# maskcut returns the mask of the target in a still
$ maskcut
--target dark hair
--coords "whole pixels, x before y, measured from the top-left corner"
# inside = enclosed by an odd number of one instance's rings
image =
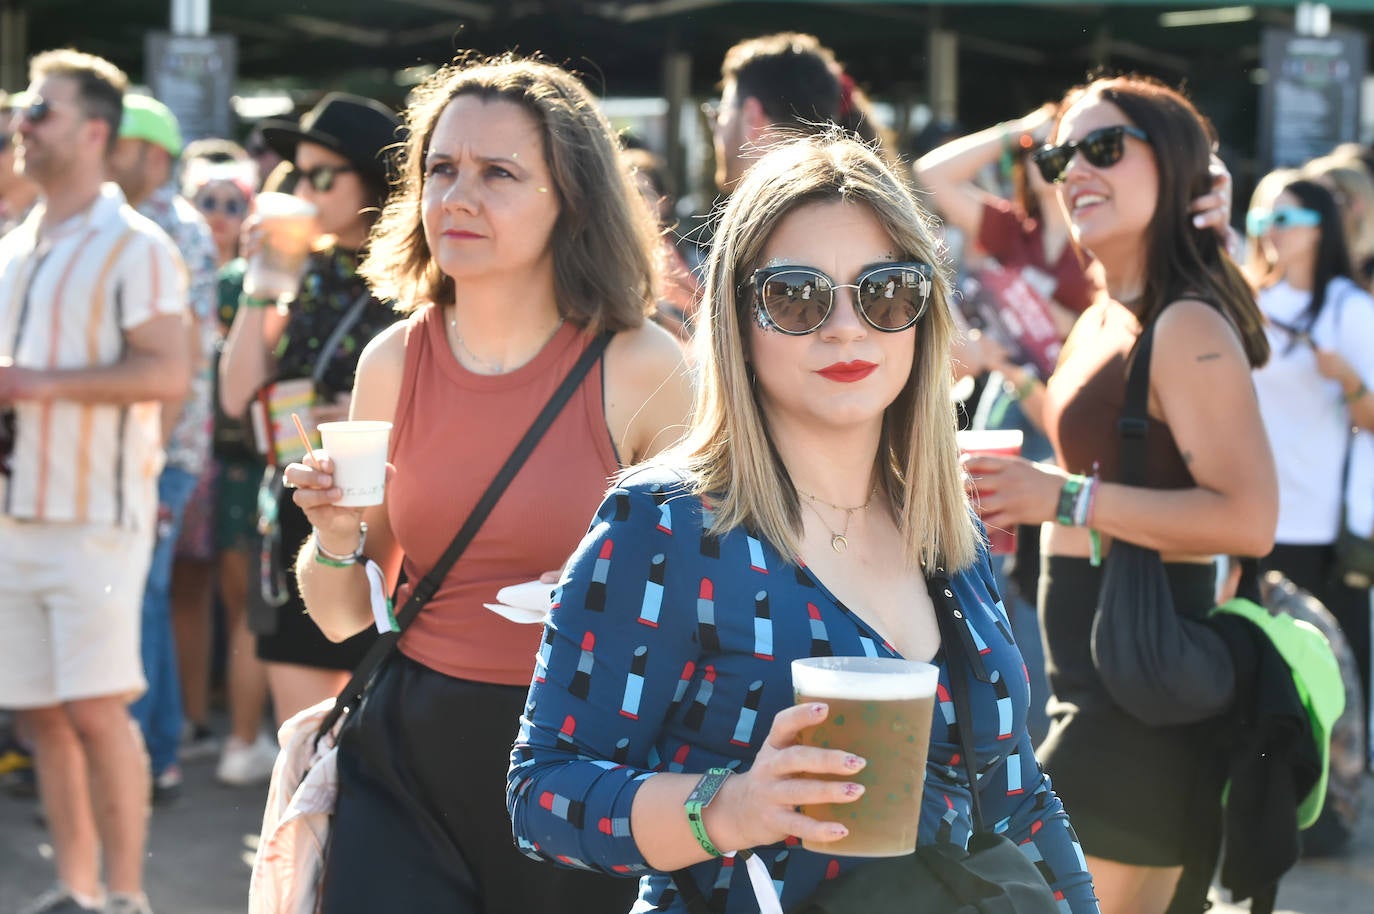
[[[794,32],[785,32],[751,39],[736,44],[727,51],[722,66],[722,85],[734,81],[738,98],[752,97],[757,100],[773,124],[793,126],[810,132],[819,130],[821,125],[841,122],[842,89],[839,68],[832,53],[813,36]]]
[[[672,193],[666,164],[661,157],[644,147],[626,147],[621,154],[622,162],[631,173],[642,175],[649,183],[657,198],[669,197]]]
[[[123,113],[123,98],[128,86],[127,76],[114,64],[100,57],[68,48],[46,51],[34,56],[29,63],[29,76],[31,82],[43,77],[60,77],[70,79],[76,83],[78,97],[83,110],[88,118],[102,120],[109,125],[106,152],[112,151],[118,138],[118,132]]]
[[[1318,227],[1319,237],[1315,259],[1311,300],[1302,318],[1302,326],[1309,332],[1315,324],[1325,304],[1327,286],[1334,278],[1343,276],[1353,281],[1354,271],[1341,213],[1334,195],[1330,189],[1316,182],[1304,179],[1287,183],[1280,192],[1294,196],[1303,207],[1318,212],[1322,221]]]
[[[194,140],[186,145],[182,154],[183,161],[194,159],[202,159],[213,164],[224,164],[252,160],[247,152],[240,144],[228,139],[211,137]]]
[[[1060,117],[1077,103],[1092,96],[1116,105],[1133,125],[1143,130],[1153,151],[1158,182],[1157,205],[1145,234],[1145,286],[1136,311],[1143,326],[1149,326],[1170,303],[1181,298],[1197,298],[1214,306],[1236,329],[1250,365],[1258,368],[1268,360],[1270,348],[1252,288],[1226,250],[1220,236],[1212,228],[1195,228],[1189,208],[1191,201],[1211,191],[1210,158],[1217,138],[1211,124],[1182,93],[1150,77],[1130,75],[1099,79],[1070,91],[1062,103]]]

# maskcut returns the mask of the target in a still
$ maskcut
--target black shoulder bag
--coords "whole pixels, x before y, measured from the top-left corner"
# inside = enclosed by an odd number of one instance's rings
[[[1092,661],[1113,701],[1138,720],[1150,726],[1185,724],[1216,717],[1230,707],[1235,695],[1235,667],[1225,641],[1205,623],[1177,613],[1164,566],[1159,552],[1116,538],[1107,557],[1091,637]],[[1144,486],[1150,365],[1154,324],[1142,331],[1128,378],[1125,399],[1118,425],[1120,441],[1120,481],[1127,485]]]
[[[374,642],[335,701],[334,707],[323,720],[316,734],[316,743],[333,729],[344,715],[359,705],[372,678],[397,646],[402,635],[438,590],[447,574],[463,553],[500,498],[579,385],[604,352],[611,338],[611,334],[600,334],[590,343],[558,387],[487,488],[446,550],[434,566],[415,587],[406,603],[396,615],[397,631],[382,633]]]
[[[987,830],[981,813],[969,689],[970,669],[962,626],[963,616],[943,566],[937,566],[927,582],[938,620],[958,727],[960,750],[969,785],[972,805],[972,833],[966,850],[950,843],[920,844],[912,855],[872,860],[825,884],[790,914],[1060,914],[1059,904],[1036,864],[1006,836]],[[691,914],[712,914],[709,907],[686,870],[674,872],[673,879]]]

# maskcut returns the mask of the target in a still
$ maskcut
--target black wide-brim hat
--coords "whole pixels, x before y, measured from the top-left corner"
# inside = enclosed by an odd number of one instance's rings
[[[364,177],[385,185],[389,178],[394,157],[404,139],[399,117],[388,107],[372,99],[344,93],[334,92],[328,94],[296,123],[288,120],[270,119],[260,122],[258,129],[267,145],[286,160],[294,161],[297,147],[301,141],[316,143],[344,157]]]

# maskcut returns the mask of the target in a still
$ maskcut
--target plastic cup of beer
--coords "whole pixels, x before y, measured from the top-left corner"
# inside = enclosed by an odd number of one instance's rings
[[[247,262],[243,283],[244,292],[257,298],[278,299],[295,294],[303,274],[317,231],[316,221],[317,209],[313,204],[292,195],[269,192],[258,195],[255,199],[261,242],[259,249]]]
[[[1020,456],[1024,436],[1021,430],[1009,429],[1005,430],[966,430],[957,432],[960,452],[975,455]],[[990,553],[994,555],[1008,555],[1016,552],[1016,534],[1014,528],[1006,529],[989,526],[987,530]]]
[[[334,486],[342,490],[343,496],[336,504],[340,506],[355,507],[381,504],[384,499],[386,464],[392,422],[351,420],[321,423],[318,427],[324,451],[334,464]]]
[[[868,761],[863,770],[852,776],[821,776],[833,780],[852,780],[865,786],[861,798],[849,803],[803,805],[802,813],[820,821],[840,822],[850,830],[846,838],[813,846],[803,841],[808,850],[832,855],[874,857],[902,856],[915,851],[938,673],[937,667],[927,663],[890,658],[850,657],[820,657],[794,660],[791,668],[796,703],[823,702],[829,709],[826,720],[800,734],[803,745],[840,750],[860,756]]]

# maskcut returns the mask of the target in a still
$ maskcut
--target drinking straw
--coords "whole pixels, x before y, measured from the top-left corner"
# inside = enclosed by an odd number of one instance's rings
[[[291,415],[293,421],[299,433],[307,453],[318,470],[319,462],[314,453],[307,434],[299,417],[294,411]]]

